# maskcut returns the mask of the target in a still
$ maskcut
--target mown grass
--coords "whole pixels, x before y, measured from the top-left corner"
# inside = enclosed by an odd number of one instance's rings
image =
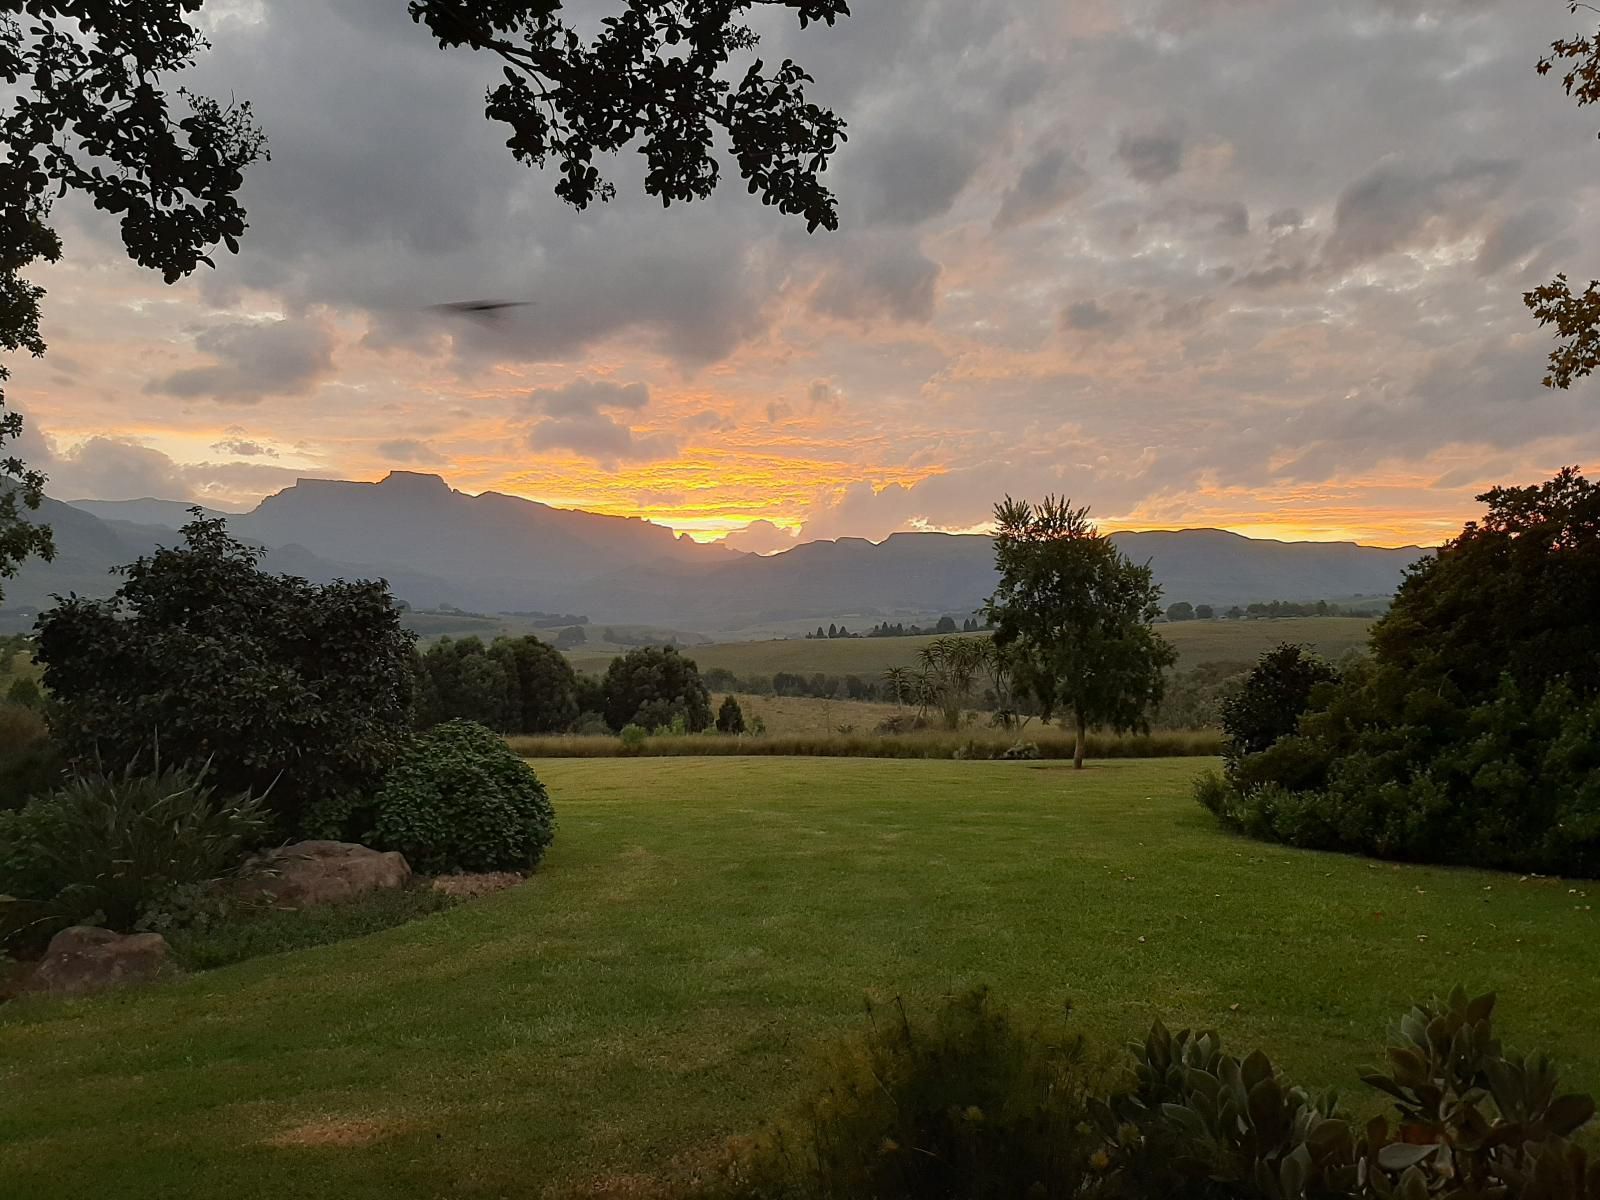
[[[934,639],[926,637],[808,640],[799,636],[789,639],[722,643],[682,648],[702,671],[723,667],[742,679],[784,672],[845,676],[853,673],[873,682],[891,667],[915,667],[920,650]],[[1177,669],[1184,670],[1206,662],[1253,662],[1264,652],[1285,641],[1306,644],[1325,657],[1336,658],[1351,649],[1364,647],[1371,622],[1368,618],[1320,617],[1228,621],[1222,620],[1163,623],[1157,630],[1179,650]],[[568,654],[576,669],[602,674],[617,651],[579,647]]]
[[[1571,1089],[1600,1088],[1600,1032],[1592,1018],[1600,939],[1593,902],[1560,881],[1392,864],[1264,846],[1222,833],[1188,796],[1195,760],[1101,762],[1080,773],[1056,764],[789,759],[539,761],[560,815],[558,841],[527,884],[366,938],[253,960],[144,990],[71,1003],[31,1001],[0,1007],[0,1194],[33,1200],[336,1197],[347,1200],[629,1195],[698,1162],[810,1091],[817,1052],[863,1030],[862,997],[903,998],[924,1013],[950,992],[985,982],[1022,1018],[1074,1004],[1072,1021],[1101,1046],[1115,1047],[1159,1015],[1173,1025],[1216,1025],[1232,1047],[1263,1046],[1300,1082],[1360,1089],[1353,1072],[1379,1053],[1384,1028],[1412,998],[1451,986],[1498,989],[1507,1043],[1554,1052]]]
[[[454,902],[446,895],[421,884],[411,887],[374,892],[354,900],[302,910],[265,909],[254,913],[236,911],[212,925],[181,929],[166,933],[175,963],[188,970],[209,970],[268,954],[279,954],[368,935],[447,909]]]
[[[1035,722],[1019,732],[982,728],[952,731],[930,729],[897,734],[823,732],[734,736],[708,733],[698,735],[650,737],[631,747],[617,737],[601,735],[514,735],[507,739],[512,748],[526,758],[687,757],[710,756],[789,757],[849,757],[903,759],[997,759],[1019,742],[1036,746],[1041,760],[1071,759],[1074,754],[1074,734]],[[1214,730],[1175,730],[1138,734],[1091,734],[1086,737],[1086,754],[1089,759],[1204,757],[1221,754],[1222,734]]]

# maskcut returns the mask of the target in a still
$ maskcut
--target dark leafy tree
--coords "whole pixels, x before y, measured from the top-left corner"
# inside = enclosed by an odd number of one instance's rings
[[[123,569],[126,580],[109,600],[69,597],[39,618],[37,656],[54,702],[52,728],[70,756],[112,772],[152,761],[210,763],[210,774],[221,792],[268,792],[282,832],[300,831],[311,816],[335,822],[371,795],[411,721],[414,643],[384,582],[337,582],[323,586],[261,570],[263,552],[229,537],[223,520],[202,518],[197,509],[179,547],[163,548]]]
[[[480,638],[471,636],[462,639],[440,638],[422,656],[424,681],[417,709],[418,725],[429,728],[457,719],[471,721],[504,733],[514,729],[517,706],[517,690],[512,665],[503,657],[491,657]]]
[[[743,734],[746,729],[743,711],[736,698],[730,694],[725,697],[717,712],[716,729],[723,734]]]
[[[1281,738],[1295,731],[1300,717],[1310,705],[1314,688],[1337,679],[1337,674],[1331,666],[1301,646],[1284,644],[1264,654],[1246,678],[1240,690],[1223,702],[1221,713],[1222,726],[1228,742],[1230,758],[1261,752]]]
[[[694,661],[685,657],[672,647],[642,647],[612,660],[604,680],[605,702],[603,712],[608,724],[619,731],[633,722],[649,728],[670,724],[673,717],[681,715],[688,732],[701,732],[712,723],[709,695]],[[649,721],[638,719],[642,711],[648,715]]]
[[[558,633],[554,644],[557,649],[563,650],[572,649],[587,643],[587,635],[585,629],[581,626],[574,625],[563,629]]]
[[[1091,725],[1120,730],[1148,727],[1147,714],[1162,698],[1165,670],[1176,661],[1176,652],[1150,625],[1160,613],[1160,592],[1147,565],[1134,564],[1090,521],[1087,508],[1075,508],[1064,498],[1048,497],[1038,506],[1008,498],[996,507],[995,553],[1001,584],[985,608],[995,622],[994,640],[1001,649],[1014,651],[1015,677],[1032,691],[1047,714],[1056,706],[1071,709],[1076,730],[1075,767],[1083,766],[1085,733]]]
[[[1200,604],[1195,606],[1194,611],[1195,618],[1201,620],[1210,620],[1215,618],[1215,612],[1213,606],[1205,604]]]
[[[1165,614],[1168,620],[1173,622],[1193,620],[1196,616],[1194,607],[1189,602],[1177,602],[1167,607]]]
[[[237,197],[245,168],[264,155],[264,141],[244,103],[226,106],[183,89],[168,91],[168,81],[193,63],[206,42],[188,19],[203,0],[0,0],[0,72],[11,100],[0,121],[0,350],[41,355],[40,304],[45,291],[24,276],[36,263],[59,261],[62,243],[49,222],[52,201],[70,190],[86,194],[100,210],[117,215],[125,248],[134,262],[159,271],[169,284],[194,270],[219,242],[234,252],[247,225]],[[39,507],[45,477],[3,448],[19,436],[23,419],[0,399],[0,539],[0,578],[11,578],[23,557],[54,554],[49,532],[23,515]],[[0,366],[0,383],[10,374]]]
[[[1574,292],[1565,273],[1559,273],[1553,281],[1524,294],[1524,302],[1543,327],[1552,327],[1559,344],[1549,355],[1548,371],[1543,381],[1546,387],[1566,389],[1575,380],[1591,375],[1600,363],[1600,281],[1593,280],[1580,292]],[[1566,67],[1561,79],[1565,92],[1581,107],[1600,101],[1600,32],[1590,37],[1576,37],[1554,41],[1548,54],[1539,60],[1535,69],[1542,76],[1549,75],[1561,65]],[[1572,13],[1595,7],[1575,0],[1567,5]]]
[[[567,729],[579,715],[576,674],[565,656],[553,647],[532,636],[520,638],[500,638],[491,647],[490,656],[502,663],[512,686],[513,707],[511,729],[520,733],[543,733]]]
[[[954,634],[957,630],[957,627],[953,617],[946,615],[938,619],[933,632],[940,635]]]
[[[616,152],[637,141],[646,163],[645,191],[667,203],[706,197],[716,188],[722,170],[711,148],[725,137],[748,191],[782,212],[803,217],[809,230],[837,227],[835,198],[819,179],[844,137],[844,121],[806,98],[811,76],[789,59],[771,69],[753,54],[760,40],[744,20],[754,9],[785,8],[794,11],[803,29],[813,22],[833,23],[850,12],[844,0],[630,0],[615,15],[602,18],[592,38],[565,14],[561,0],[410,0],[409,13],[445,48],[462,47],[491,53],[501,61],[502,79],[487,95],[486,115],[511,127],[507,145],[517,160],[536,167],[553,160],[560,166],[556,193],[579,210],[615,194],[594,163],[597,155]],[[730,70],[734,57],[751,59],[742,75]]]

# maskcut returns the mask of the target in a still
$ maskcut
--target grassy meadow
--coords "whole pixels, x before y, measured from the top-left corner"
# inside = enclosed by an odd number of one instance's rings
[[[1511,1046],[1552,1050],[1572,1090],[1600,1089],[1600,1034],[1592,1019],[1592,981],[1600,971],[1600,919],[1582,885],[1472,871],[1394,865],[1268,846],[1224,834],[1188,797],[1196,759],[1103,762],[1077,773],[1056,764],[815,759],[696,758],[538,761],[560,816],[556,846],[528,884],[365,938],[262,958],[137,991],[72,1002],[23,1001],[0,1008],[0,1194],[36,1199],[333,1196],[355,1199],[648,1195],[652,1183],[695,1167],[806,1091],[819,1050],[863,1029],[865,997],[927,1009],[948,992],[985,982],[1022,1014],[1053,1012],[1070,999],[1076,1024],[1112,1048],[1152,1020],[1218,1026],[1232,1047],[1262,1045],[1302,1082],[1360,1089],[1353,1076],[1409,999],[1462,983],[1500,991],[1502,1029]]]
[[[891,667],[916,665],[918,653],[933,637],[876,638],[813,640],[798,637],[784,640],[731,642],[683,647],[702,671],[723,667],[742,679],[790,671],[805,674],[857,675],[874,680]],[[1350,617],[1311,617],[1229,621],[1219,620],[1160,624],[1158,631],[1179,649],[1179,671],[1208,662],[1254,662],[1262,653],[1285,641],[1307,644],[1323,656],[1334,660],[1348,650],[1365,647],[1370,619]],[[568,654],[575,668],[592,673],[603,673],[616,651],[581,646]]]

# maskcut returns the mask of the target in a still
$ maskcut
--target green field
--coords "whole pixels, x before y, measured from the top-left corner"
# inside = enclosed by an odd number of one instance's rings
[[[155,988],[74,1003],[23,1002],[0,1008],[0,1195],[34,1198],[394,1198],[637,1195],[783,1109],[806,1088],[817,1048],[862,1029],[862,998],[903,996],[920,1011],[951,990],[985,981],[1022,1013],[1047,1014],[1070,998],[1080,1027],[1113,1047],[1154,1018],[1219,1026],[1232,1046],[1262,1045],[1305,1083],[1348,1085],[1408,999],[1452,985],[1499,989],[1508,1042],[1555,1052],[1573,1088],[1600,1088],[1600,1033],[1592,1018],[1600,927],[1590,900],[1561,881],[1386,864],[1266,846],[1222,834],[1187,796],[1197,760],[1107,762],[1078,773],[1054,764],[734,759],[539,762],[559,809],[559,839],[540,873],[525,886],[360,940],[256,960]]]
[[[892,666],[914,666],[920,649],[934,639],[925,637],[818,640],[797,639],[750,642],[734,642],[684,648],[702,670],[723,667],[739,677],[770,676],[781,671],[807,674],[857,675],[873,679]],[[1350,649],[1364,647],[1371,620],[1351,617],[1314,617],[1231,621],[1198,621],[1161,624],[1158,631],[1179,649],[1179,670],[1208,662],[1253,662],[1259,655],[1284,641],[1305,643],[1326,657],[1335,659]],[[568,655],[577,669],[595,673],[603,672],[616,651],[580,648]]]

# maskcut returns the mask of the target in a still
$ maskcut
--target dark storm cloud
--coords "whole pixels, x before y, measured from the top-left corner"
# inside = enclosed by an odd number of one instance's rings
[[[1146,184],[1159,184],[1177,174],[1182,168],[1184,152],[1184,137],[1175,131],[1140,133],[1125,133],[1118,144],[1117,155],[1133,178]]]
[[[810,302],[815,311],[829,316],[860,321],[884,318],[902,322],[928,322],[934,314],[940,265],[928,257],[914,240],[899,236],[858,240],[824,275]]]
[[[205,329],[194,337],[195,348],[214,360],[207,365],[182,369],[149,383],[147,391],[183,398],[206,398],[225,403],[255,404],[267,396],[304,394],[333,371],[332,338],[325,326],[301,320],[234,321]]]
[[[642,383],[620,384],[608,381],[580,378],[560,387],[539,389],[530,393],[525,406],[543,417],[526,430],[526,444],[539,451],[564,450],[592,459],[614,471],[623,461],[647,461],[669,457],[677,452],[678,440],[669,434],[638,435],[623,416],[640,412],[650,404],[650,390]]]
[[[1325,249],[1325,258],[1334,267],[1345,268],[1368,261],[1398,248],[1440,241],[1460,234],[1480,221],[1491,204],[1507,191],[1520,165],[1510,159],[1463,159],[1446,168],[1430,170],[1397,160],[1381,163],[1341,192],[1335,207],[1333,232]]]
[[[1088,174],[1072,157],[1066,148],[1058,146],[1044,149],[1026,163],[1012,186],[1004,193],[993,224],[997,230],[1005,230],[1048,215],[1085,190],[1090,182]]]
[[[1093,299],[1070,303],[1062,312],[1062,322],[1066,327],[1076,330],[1090,330],[1104,328],[1113,324],[1115,319],[1111,311]]]

